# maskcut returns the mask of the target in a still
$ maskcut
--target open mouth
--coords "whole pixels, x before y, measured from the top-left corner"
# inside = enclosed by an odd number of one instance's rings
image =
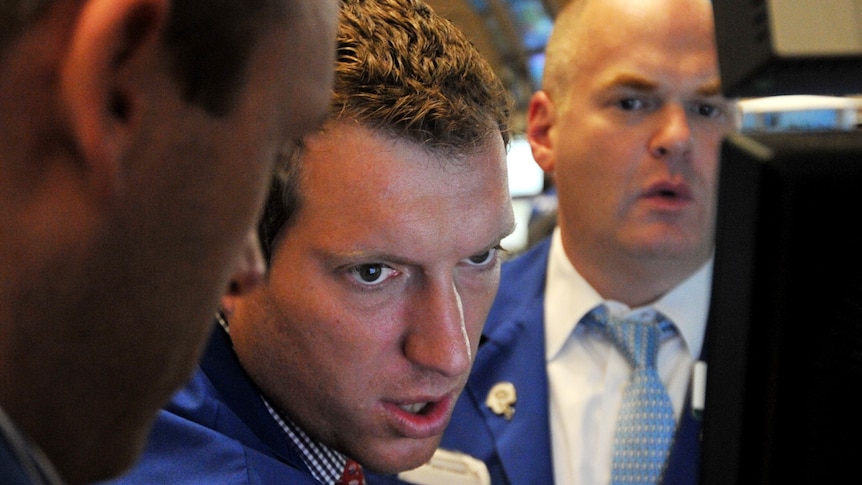
[[[646,197],[663,199],[668,200],[689,200],[691,197],[691,193],[687,186],[680,184],[671,184],[663,183],[655,186],[646,192]]]
[[[390,422],[401,436],[414,439],[427,439],[442,434],[449,420],[454,399],[448,395],[444,395],[439,398],[421,397],[417,396],[407,401],[383,403],[389,410]]]
[[[398,405],[399,408],[407,412],[414,414],[421,415],[425,413],[430,407],[430,403],[426,402],[421,402],[423,403],[403,404]]]

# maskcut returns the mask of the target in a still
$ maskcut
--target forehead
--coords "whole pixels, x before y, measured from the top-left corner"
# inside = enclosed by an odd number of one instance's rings
[[[712,0],[584,0],[579,9],[575,10],[575,19],[583,26],[627,30],[631,27],[640,27],[658,32],[670,30],[672,35],[692,27],[696,30],[705,29],[712,32]]]
[[[711,4],[704,0],[593,0],[586,4],[580,14],[571,20],[577,53],[577,57],[588,56],[592,52],[626,50],[636,52],[646,45],[670,51],[715,51],[714,30]]]
[[[679,79],[698,83],[716,83],[718,78],[716,53],[714,40],[711,7],[709,2],[704,0],[593,0],[585,5],[576,27],[572,62],[579,67],[574,72],[594,76],[599,73],[607,77],[601,83],[610,83],[629,72],[642,72],[649,82],[650,73],[669,76],[678,75]]]
[[[319,239],[320,244],[340,251],[359,246],[413,255],[415,259],[430,259],[453,250],[459,253],[465,248],[474,251],[491,242],[512,224],[506,170],[505,149],[502,138],[487,141],[482,148],[467,156],[454,160],[428,151],[414,142],[395,138],[345,121],[334,125],[328,125],[325,131],[306,138],[302,159],[303,172],[300,191],[302,200],[295,224],[287,237],[300,237],[298,232],[307,233],[306,237]],[[415,256],[422,247],[424,256]]]
[[[470,154],[455,156],[428,150],[415,142],[365,127],[349,120],[328,123],[323,131],[306,138],[303,154],[304,192],[311,190],[326,190],[318,194],[321,200],[350,189],[354,193],[367,193],[369,197],[355,202],[398,197],[419,197],[425,194],[462,192],[469,196],[485,188],[507,187],[506,176],[505,148],[501,139],[489,140]]]

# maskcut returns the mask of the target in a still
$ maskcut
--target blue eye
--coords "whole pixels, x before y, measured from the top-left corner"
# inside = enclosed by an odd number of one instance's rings
[[[618,101],[617,104],[620,108],[626,111],[633,111],[641,108],[645,105],[641,100],[634,98],[626,98]]]
[[[629,98],[621,98],[616,101],[616,106],[623,111],[641,111],[652,108],[656,104],[645,97],[631,97]]]
[[[377,263],[365,264],[355,266],[349,269],[349,272],[354,279],[359,283],[363,285],[374,285],[379,284],[395,274],[395,270],[383,264]]]
[[[498,248],[494,248],[490,250],[479,254],[477,254],[472,256],[468,258],[469,264],[476,266],[480,266],[485,265],[495,260],[498,253]]]

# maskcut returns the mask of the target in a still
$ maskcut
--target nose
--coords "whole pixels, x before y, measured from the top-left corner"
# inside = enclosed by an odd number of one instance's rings
[[[408,314],[412,322],[404,344],[404,353],[408,360],[421,367],[432,370],[448,377],[456,377],[468,372],[472,363],[472,354],[466,329],[461,298],[455,284],[451,281],[447,284],[430,284],[418,294]]]
[[[660,113],[658,126],[650,142],[650,152],[655,158],[683,159],[687,157],[692,147],[692,133],[688,115],[685,107],[677,104],[668,103]]]
[[[229,284],[227,294],[233,296],[240,296],[249,292],[262,283],[264,275],[266,269],[258,237],[257,231],[253,229],[248,232],[242,248],[237,257],[236,269],[235,269]]]

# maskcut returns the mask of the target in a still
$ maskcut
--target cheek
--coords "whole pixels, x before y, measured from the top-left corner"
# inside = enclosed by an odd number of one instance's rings
[[[703,123],[697,126],[694,130],[694,134],[696,146],[700,147],[702,153],[700,155],[704,157],[709,157],[705,160],[717,160],[719,155],[724,138],[733,130],[726,125],[713,122],[711,123]]]
[[[331,331],[329,322],[333,319],[327,312],[329,306],[325,295],[320,295],[315,292],[313,283],[307,279],[298,279],[296,274],[284,269],[296,267],[292,262],[280,259],[269,276],[269,280],[258,299],[259,305],[257,322],[266,322],[271,329],[270,333],[284,341],[283,346],[315,356],[317,352],[326,352]]]
[[[718,177],[720,150],[723,137],[715,137],[713,136],[701,144],[694,157],[695,162],[693,166],[703,183],[704,187],[711,196],[716,187]]]
[[[624,171],[622,164],[628,163],[644,152],[635,143],[635,134],[627,132],[625,136],[621,136],[623,130],[620,126],[613,129],[588,129],[585,124],[585,128],[578,131],[570,130],[568,134],[560,140],[556,163],[558,177],[568,178],[572,184],[584,185],[586,189],[594,181],[605,182],[615,174]],[[590,180],[590,184],[583,184],[584,180]]]
[[[585,153],[570,157],[565,163],[558,163],[557,182],[563,189],[559,191],[558,195],[561,205],[565,205],[567,211],[583,212],[582,216],[606,210],[608,205],[614,205],[612,201],[620,199],[619,195],[627,189],[631,176],[628,169],[620,165],[623,155],[621,151],[608,150],[603,152]]]
[[[319,316],[318,331],[322,334],[317,352],[325,353],[319,357],[328,359],[337,364],[328,364],[340,367],[343,374],[349,373],[364,379],[379,371],[392,361],[394,357],[400,355],[408,325],[406,318],[397,306],[388,305],[371,311],[354,307],[343,299],[329,302],[332,307]]]
[[[475,352],[489,312],[496,294],[498,286],[495,282],[498,281],[499,274],[495,277],[489,277],[482,288],[475,287],[462,289],[461,293],[464,316],[464,323],[466,333],[473,351]]]

